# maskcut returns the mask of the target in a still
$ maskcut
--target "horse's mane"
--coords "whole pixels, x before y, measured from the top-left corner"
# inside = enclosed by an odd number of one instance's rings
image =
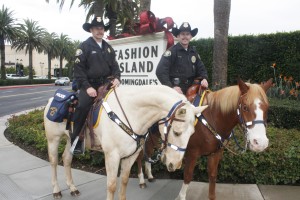
[[[216,106],[217,108],[221,110],[222,113],[227,113],[236,110],[238,105],[239,98],[241,94],[239,87],[237,85],[235,86],[230,86],[215,92],[212,92],[210,96],[209,101],[212,106]],[[249,90],[247,93],[248,102],[254,102],[254,99],[258,97],[262,102],[268,104],[268,100],[266,95],[263,89],[260,85],[256,84],[254,84],[246,83],[249,88]]]

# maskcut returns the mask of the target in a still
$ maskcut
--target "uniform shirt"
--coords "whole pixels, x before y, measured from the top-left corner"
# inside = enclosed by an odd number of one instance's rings
[[[79,45],[81,46],[76,50],[76,54],[74,70],[74,76],[78,83],[78,87],[85,90],[90,87],[92,87],[91,80],[97,80],[104,79],[110,76],[114,76],[116,78],[120,79],[120,69],[115,57],[115,51],[106,41],[102,40],[102,48],[98,45],[96,41],[91,37]]]
[[[163,54],[161,59],[158,65],[156,70],[156,74],[161,84],[166,85],[170,87],[174,87],[173,78],[179,78],[181,82],[180,86],[185,84],[189,84],[185,86],[188,87],[193,83],[185,83],[188,80],[194,80],[194,78],[207,79],[207,72],[205,66],[201,60],[199,55],[194,47],[189,46],[187,50],[183,48],[181,44],[177,43],[171,47]]]

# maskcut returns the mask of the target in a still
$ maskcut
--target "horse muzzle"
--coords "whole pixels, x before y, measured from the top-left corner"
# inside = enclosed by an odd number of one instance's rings
[[[177,169],[180,169],[182,164],[182,161],[181,161],[177,163],[167,161],[167,157],[164,155],[162,155],[161,160],[161,161],[165,166],[166,164],[167,169],[169,172],[173,172]]]
[[[250,140],[249,147],[251,151],[256,152],[261,152],[265,150],[268,146],[269,142],[269,139],[267,138],[263,138],[258,139],[254,139]]]

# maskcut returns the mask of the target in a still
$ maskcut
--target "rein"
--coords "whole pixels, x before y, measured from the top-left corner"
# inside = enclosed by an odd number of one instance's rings
[[[136,149],[131,155],[121,158],[124,159],[125,159],[131,156],[135,153],[136,153],[139,148],[143,145],[144,145],[146,137],[148,136],[148,132],[142,135],[139,135],[134,132],[131,126],[125,113],[117,95],[115,88],[113,88],[113,90],[117,99],[119,105],[125,118],[126,118],[127,122],[129,125],[129,127],[124,123],[122,121],[111,109],[108,103],[105,101],[102,102],[102,105],[106,111],[109,118],[114,122],[122,129],[123,129],[125,133],[127,133],[130,137],[136,141],[137,145]]]
[[[125,113],[123,108],[121,104],[117,94],[115,90],[115,86],[113,89],[114,93],[119,105],[126,120],[131,130],[132,130],[132,128],[131,124],[130,124],[126,114]]]

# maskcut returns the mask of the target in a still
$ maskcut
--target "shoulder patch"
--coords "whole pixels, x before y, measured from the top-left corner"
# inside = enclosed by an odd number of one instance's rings
[[[77,49],[76,52],[75,56],[80,56],[82,54],[82,50],[81,49]]]
[[[171,51],[170,50],[166,50],[164,54],[165,57],[167,57],[171,56]]]
[[[201,61],[201,58],[199,54],[198,53],[198,57]]]
[[[110,46],[109,48],[107,48],[108,53],[112,53],[111,52]]]

